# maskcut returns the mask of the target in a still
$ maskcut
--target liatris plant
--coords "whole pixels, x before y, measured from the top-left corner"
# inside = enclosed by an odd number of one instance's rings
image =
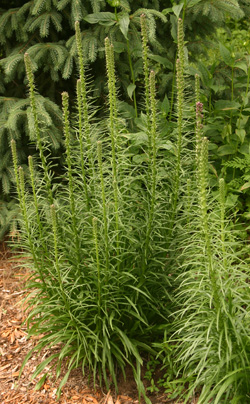
[[[197,392],[198,404],[212,403],[249,403],[250,347],[250,297],[248,288],[249,272],[248,264],[242,261],[235,251],[236,241],[232,232],[228,231],[228,222],[225,218],[225,186],[223,178],[219,182],[219,195],[218,200],[213,200],[209,191],[208,174],[208,141],[202,134],[202,104],[197,101],[196,108],[196,176],[193,176],[193,185],[189,186],[188,205],[188,218],[183,214],[181,234],[177,240],[179,254],[178,262],[182,271],[176,282],[178,286],[176,298],[177,309],[174,315],[172,343],[172,359],[176,371],[175,377],[180,377],[183,384],[185,403]],[[188,390],[186,390],[185,382],[189,382]],[[169,340],[165,346],[169,348]]]
[[[125,374],[125,365],[131,365],[140,395],[149,403],[141,377],[144,353],[155,354],[155,342],[167,335],[168,357],[172,373],[190,383],[185,399],[186,403],[195,391],[200,391],[199,403],[216,402],[247,402],[249,370],[250,329],[249,325],[250,301],[247,284],[249,280],[248,268],[235,253],[235,237],[229,233],[225,209],[225,182],[220,178],[218,201],[213,200],[209,192],[208,169],[208,140],[203,137],[202,119],[203,107],[198,98],[199,83],[196,78],[196,145],[190,138],[189,128],[186,124],[184,65],[184,42],[182,20],[178,28],[177,101],[175,126],[166,143],[158,129],[155,71],[149,71],[146,17],[141,15],[142,49],[145,83],[145,112],[139,119],[145,129],[143,133],[135,134],[128,133],[125,119],[119,114],[113,46],[108,37],[105,41],[108,97],[106,118],[101,121],[97,120],[85,70],[80,28],[77,21],[76,27],[79,73],[76,89],[76,118],[71,116],[67,92],[62,93],[62,100],[65,146],[65,165],[62,175],[57,177],[50,159],[50,148],[44,128],[39,119],[31,61],[27,53],[25,57],[33,125],[38,155],[35,159],[29,156],[29,173],[24,173],[18,163],[15,142],[11,141],[17,192],[21,213],[21,245],[31,269],[28,323],[29,335],[42,335],[37,345],[26,357],[22,369],[33,353],[47,347],[60,347],[36,367],[33,378],[44,372],[49,365],[56,366],[56,376],[60,376],[63,361],[68,369],[59,386],[58,395],[67,380],[72,369],[81,366],[84,373],[87,368],[95,381],[104,382],[108,389],[112,382],[117,390],[117,367]]]
[[[169,152],[169,158],[158,150],[157,115],[155,87],[155,73],[148,71],[147,53],[144,51],[147,127],[146,162],[138,162],[133,153],[133,138],[126,131],[123,118],[119,116],[118,108],[113,46],[109,39],[105,40],[108,92],[108,118],[99,123],[95,118],[93,102],[89,94],[84,64],[79,23],[76,23],[76,32],[80,78],[77,82],[77,119],[71,117],[67,92],[62,93],[62,101],[65,143],[65,168],[61,177],[52,177],[49,159],[49,146],[46,140],[46,134],[40,129],[39,114],[34,95],[35,89],[31,61],[27,53],[25,59],[38,158],[29,157],[29,176],[25,175],[18,165],[14,140],[12,144],[13,158],[17,189],[23,220],[21,224],[22,237],[21,248],[30,255],[31,270],[28,323],[29,335],[43,335],[38,344],[28,355],[23,364],[23,367],[35,350],[39,351],[46,346],[52,348],[61,344],[61,348],[43,361],[35,371],[33,377],[38,376],[51,363],[56,364],[58,378],[63,360],[69,369],[59,385],[58,395],[73,368],[82,366],[83,374],[87,367],[95,380],[98,374],[100,383],[103,379],[107,388],[112,382],[117,389],[116,365],[124,372],[127,363],[132,367],[139,392],[149,403],[141,380],[142,352],[154,353],[152,342],[162,334],[162,324],[166,323],[169,312],[168,288],[169,279],[166,267],[166,233],[169,227],[166,172],[170,176],[173,163]],[[143,46],[146,50],[146,30],[142,28]],[[142,16],[142,27],[145,22]]]

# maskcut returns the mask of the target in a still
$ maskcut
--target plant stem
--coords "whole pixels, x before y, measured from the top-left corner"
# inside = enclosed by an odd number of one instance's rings
[[[213,299],[214,305],[216,310],[219,310],[219,294],[217,284],[216,274],[215,270],[213,266],[213,255],[211,245],[211,239],[210,230],[208,224],[208,219],[207,196],[207,188],[208,166],[208,139],[204,136],[201,143],[200,153],[199,166],[199,196],[201,216],[201,223],[202,231],[204,236],[205,244],[205,249],[208,265],[208,271],[212,289],[213,295]]]
[[[111,164],[112,164],[113,184],[114,201],[115,209],[116,245],[116,255],[119,260],[119,254],[120,249],[119,230],[119,219],[118,192],[118,184],[117,161],[116,153],[117,149],[117,133],[116,127],[117,115],[116,98],[115,77],[114,64],[113,47],[110,43],[109,39],[107,37],[105,40],[105,46],[106,64],[108,80],[109,100],[109,107],[110,115],[109,113],[110,123],[111,151],[112,155]],[[118,272],[119,270],[119,262],[118,264]]]
[[[85,167],[84,155],[83,136],[83,129],[82,114],[83,116],[81,97],[81,79],[77,80],[77,100],[78,120],[79,137],[80,155],[81,167],[83,182],[85,195],[87,208],[87,211],[89,211],[90,207],[89,195],[88,192],[86,176]]]
[[[95,170],[93,152],[92,154],[91,132],[90,125],[89,110],[87,97],[86,82],[85,72],[84,65],[84,59],[81,38],[80,25],[78,21],[75,23],[76,39],[77,47],[80,78],[81,88],[81,98],[82,106],[81,110],[83,111],[83,126],[84,136],[86,137],[88,152],[88,160],[91,173],[90,174],[91,178],[94,178],[94,174]]]
[[[148,262],[149,248],[149,243],[152,230],[152,226],[154,215],[155,210],[156,184],[156,157],[157,153],[156,146],[156,105],[155,82],[155,72],[151,70],[149,79],[150,89],[150,98],[151,120],[151,128],[152,150],[151,173],[150,179],[151,177],[151,184],[150,191],[151,197],[149,215],[147,226],[145,245],[144,257],[142,269],[142,275],[145,275],[146,266]]]
[[[43,245],[43,247],[46,255],[48,252],[48,251],[46,243],[44,242],[43,231],[43,226],[40,218],[39,207],[38,208],[37,190],[35,184],[35,174],[33,160],[32,156],[29,156],[28,159],[28,163],[30,175],[32,191],[34,203],[36,214],[36,218],[39,230],[40,239]]]
[[[151,151],[152,149],[150,131],[150,94],[149,73],[148,48],[148,40],[147,31],[146,16],[145,14],[141,14],[140,18],[141,28],[142,47],[143,69],[144,73],[145,95],[145,103],[147,122],[148,147],[149,160],[149,164],[150,164],[151,158]]]
[[[105,246],[106,266],[106,271],[108,271],[109,267],[109,249],[108,228],[108,222],[106,202],[105,189],[103,174],[102,159],[102,142],[98,140],[97,145],[98,162],[99,168],[100,180],[101,184],[102,200],[103,216],[104,230]]]
[[[24,220],[26,233],[28,238],[28,242],[32,257],[35,267],[39,274],[41,280],[45,289],[46,290],[47,290],[47,286],[44,275],[40,267],[39,263],[39,259],[36,254],[34,246],[34,241],[31,233],[28,216],[27,211],[25,193],[25,188],[24,175],[22,167],[19,167],[18,172],[19,176],[20,196],[21,198],[19,202],[20,202],[21,212],[22,210],[22,215]]]
[[[28,53],[25,53],[24,58],[26,70],[29,86],[29,92],[31,109],[34,120],[35,129],[35,133],[37,141],[37,144],[43,169],[44,173],[45,180],[47,193],[50,205],[53,203],[53,199],[51,183],[47,162],[43,150],[43,144],[40,131],[38,118],[38,114],[36,102],[35,97],[35,92],[34,77],[32,72],[31,61]]]
[[[97,223],[97,219],[95,216],[92,220],[93,226],[93,236],[94,240],[96,257],[97,275],[97,280],[98,298],[98,308],[99,320],[100,318],[101,298],[101,279],[100,268],[99,251],[98,240]]]
[[[58,241],[57,230],[57,222],[55,206],[53,203],[50,207],[51,212],[52,226],[54,245],[54,262],[59,286],[62,296],[66,308],[70,313],[68,300],[67,298],[64,290],[63,285],[60,268],[59,263]]]
[[[77,264],[78,274],[80,276],[82,275],[80,270],[81,256],[80,249],[79,230],[77,225],[77,221],[75,205],[74,189],[73,182],[72,164],[71,157],[70,133],[69,111],[68,108],[69,106],[68,101],[68,97],[69,97],[67,92],[63,92],[62,95],[63,117],[64,119],[64,131],[66,151],[66,159],[68,174],[68,188],[70,204],[70,208],[72,221],[72,225],[74,236],[76,251]]]

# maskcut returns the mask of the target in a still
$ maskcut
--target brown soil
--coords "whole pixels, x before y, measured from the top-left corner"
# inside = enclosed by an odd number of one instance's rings
[[[0,247],[0,404],[51,404],[55,403],[66,404],[135,404],[139,403],[135,381],[131,373],[128,368],[126,382],[122,376],[119,382],[119,395],[116,395],[114,391],[105,392],[101,388],[93,389],[88,383],[88,377],[83,377],[80,369],[75,369],[71,374],[67,383],[62,390],[61,398],[58,401],[56,397],[56,391],[62,377],[57,382],[55,376],[55,372],[50,371],[50,375],[44,382],[42,386],[39,390],[35,390],[35,386],[41,376],[33,380],[31,376],[37,366],[43,358],[51,354],[51,349],[45,349],[38,355],[34,354],[27,363],[19,379],[19,373],[23,360],[32,347],[36,344],[38,338],[34,337],[27,339],[27,330],[25,324],[25,315],[23,299],[26,293],[25,286],[25,281],[28,275],[28,270],[14,259],[3,243]],[[153,404],[177,403],[170,399],[162,392],[149,396]],[[144,404],[143,398],[140,403]]]

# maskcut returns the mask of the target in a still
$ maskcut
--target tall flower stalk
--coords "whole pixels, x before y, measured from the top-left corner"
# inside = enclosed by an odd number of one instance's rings
[[[38,117],[38,110],[35,97],[35,93],[34,76],[32,70],[31,61],[28,53],[25,53],[24,58],[29,88],[29,92],[30,104],[33,117],[34,121],[34,126],[35,134],[41,162],[42,164],[48,197],[49,203],[51,204],[53,203],[53,199],[51,181],[48,165],[46,158],[44,154],[44,148]]]
[[[145,91],[144,89],[145,99],[145,109],[147,120],[147,124],[148,146],[149,164],[150,166],[151,158],[152,144],[151,140],[150,125],[150,87],[149,76],[150,72],[149,71],[148,48],[148,42],[147,27],[146,16],[145,14],[141,14],[140,19],[141,28],[142,50],[143,69],[144,75]]]
[[[105,247],[106,267],[106,271],[110,270],[109,269],[109,247],[108,226],[107,205],[106,200],[105,189],[103,173],[102,151],[102,142],[98,140],[97,145],[98,162],[99,170],[99,174],[101,186],[102,201],[102,205],[103,215],[102,217],[104,226],[104,233]]]
[[[150,200],[149,215],[147,223],[146,236],[145,244],[144,257],[142,269],[142,275],[145,276],[146,266],[148,261],[149,251],[150,238],[151,234],[155,210],[156,192],[157,174],[156,162],[157,154],[156,141],[157,137],[156,114],[156,104],[155,81],[155,72],[151,70],[149,79],[150,95],[150,108],[151,112],[150,121],[150,135],[152,144],[151,145],[152,149],[151,156],[151,163],[150,188]]]
[[[85,137],[87,145],[87,152],[89,167],[91,172],[91,176],[93,179],[95,170],[94,159],[92,148],[91,135],[91,129],[89,112],[89,108],[87,96],[86,82],[86,78],[84,64],[84,58],[82,44],[81,36],[80,25],[78,21],[76,21],[75,26],[76,40],[78,56],[79,73],[80,79],[78,93],[78,102],[79,118],[81,121],[81,129],[79,126],[79,137],[80,143],[83,142],[83,136]],[[81,112],[83,115],[83,121],[80,115]],[[80,90],[80,96],[79,93],[79,88]]]
[[[74,183],[72,167],[72,155],[70,137],[70,129],[69,114],[68,93],[63,91],[62,96],[63,117],[64,123],[64,131],[66,151],[66,160],[68,175],[68,187],[70,206],[71,215],[72,223],[72,228],[74,236],[75,247],[75,251],[77,259],[77,268],[80,277],[81,275],[80,267],[81,261],[80,243],[79,234],[79,230],[77,224],[77,219],[75,201],[74,187]]]
[[[211,243],[211,238],[208,220],[207,192],[208,182],[208,139],[205,137],[203,137],[201,142],[200,151],[199,165],[198,169],[199,181],[199,199],[201,215],[201,224],[203,236],[205,240],[205,248],[206,260],[208,264],[208,270],[212,288],[213,292],[213,302],[218,311],[219,300],[216,271],[213,264],[213,255]]]
[[[89,211],[90,207],[90,201],[88,189],[86,173],[85,166],[85,160],[84,143],[83,136],[84,132],[83,117],[83,113],[82,92],[82,88],[81,79],[77,79],[77,102],[78,120],[79,138],[80,156],[80,160],[82,176],[84,186],[84,190],[86,201],[87,210]]]
[[[116,239],[116,254],[119,258],[120,245],[119,230],[119,215],[118,192],[118,180],[117,157],[117,147],[118,149],[117,140],[117,113],[116,92],[115,81],[114,58],[114,52],[113,47],[108,38],[105,38],[105,45],[106,65],[108,81],[109,99],[109,120],[110,128],[111,150],[111,162],[113,178],[112,182],[113,188],[114,199],[115,217]],[[118,269],[119,271],[119,264]]]
[[[180,185],[181,165],[181,161],[183,126],[183,121],[184,99],[184,41],[183,22],[180,17],[178,20],[178,57],[176,63],[176,72],[177,94],[177,132],[176,153],[176,157],[175,172],[173,194],[172,212],[171,216],[170,231],[170,243],[173,230],[176,216],[177,212],[177,207],[179,192]]]

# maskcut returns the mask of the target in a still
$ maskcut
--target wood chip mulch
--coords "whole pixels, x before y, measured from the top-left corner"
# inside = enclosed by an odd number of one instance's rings
[[[95,390],[88,385],[88,378],[83,377],[80,369],[76,369],[72,372],[66,385],[63,388],[59,401],[56,396],[56,391],[62,377],[57,382],[53,371],[48,372],[49,376],[44,382],[42,386],[39,390],[35,390],[36,385],[41,376],[32,381],[31,376],[37,366],[52,350],[44,349],[38,356],[34,355],[27,363],[19,379],[19,373],[23,360],[32,347],[37,343],[37,337],[27,339],[27,330],[25,324],[25,314],[23,300],[26,292],[24,282],[28,275],[27,270],[24,266],[17,265],[7,249],[2,247],[0,253],[0,404],[7,404],[120,404],[138,404],[139,402],[135,384],[133,378],[129,378],[119,386],[120,395],[117,396],[113,391],[105,392],[100,388]],[[150,397],[154,404],[174,403],[165,395],[160,394]],[[143,404],[144,400],[139,401]],[[45,368],[45,372],[49,370]]]

